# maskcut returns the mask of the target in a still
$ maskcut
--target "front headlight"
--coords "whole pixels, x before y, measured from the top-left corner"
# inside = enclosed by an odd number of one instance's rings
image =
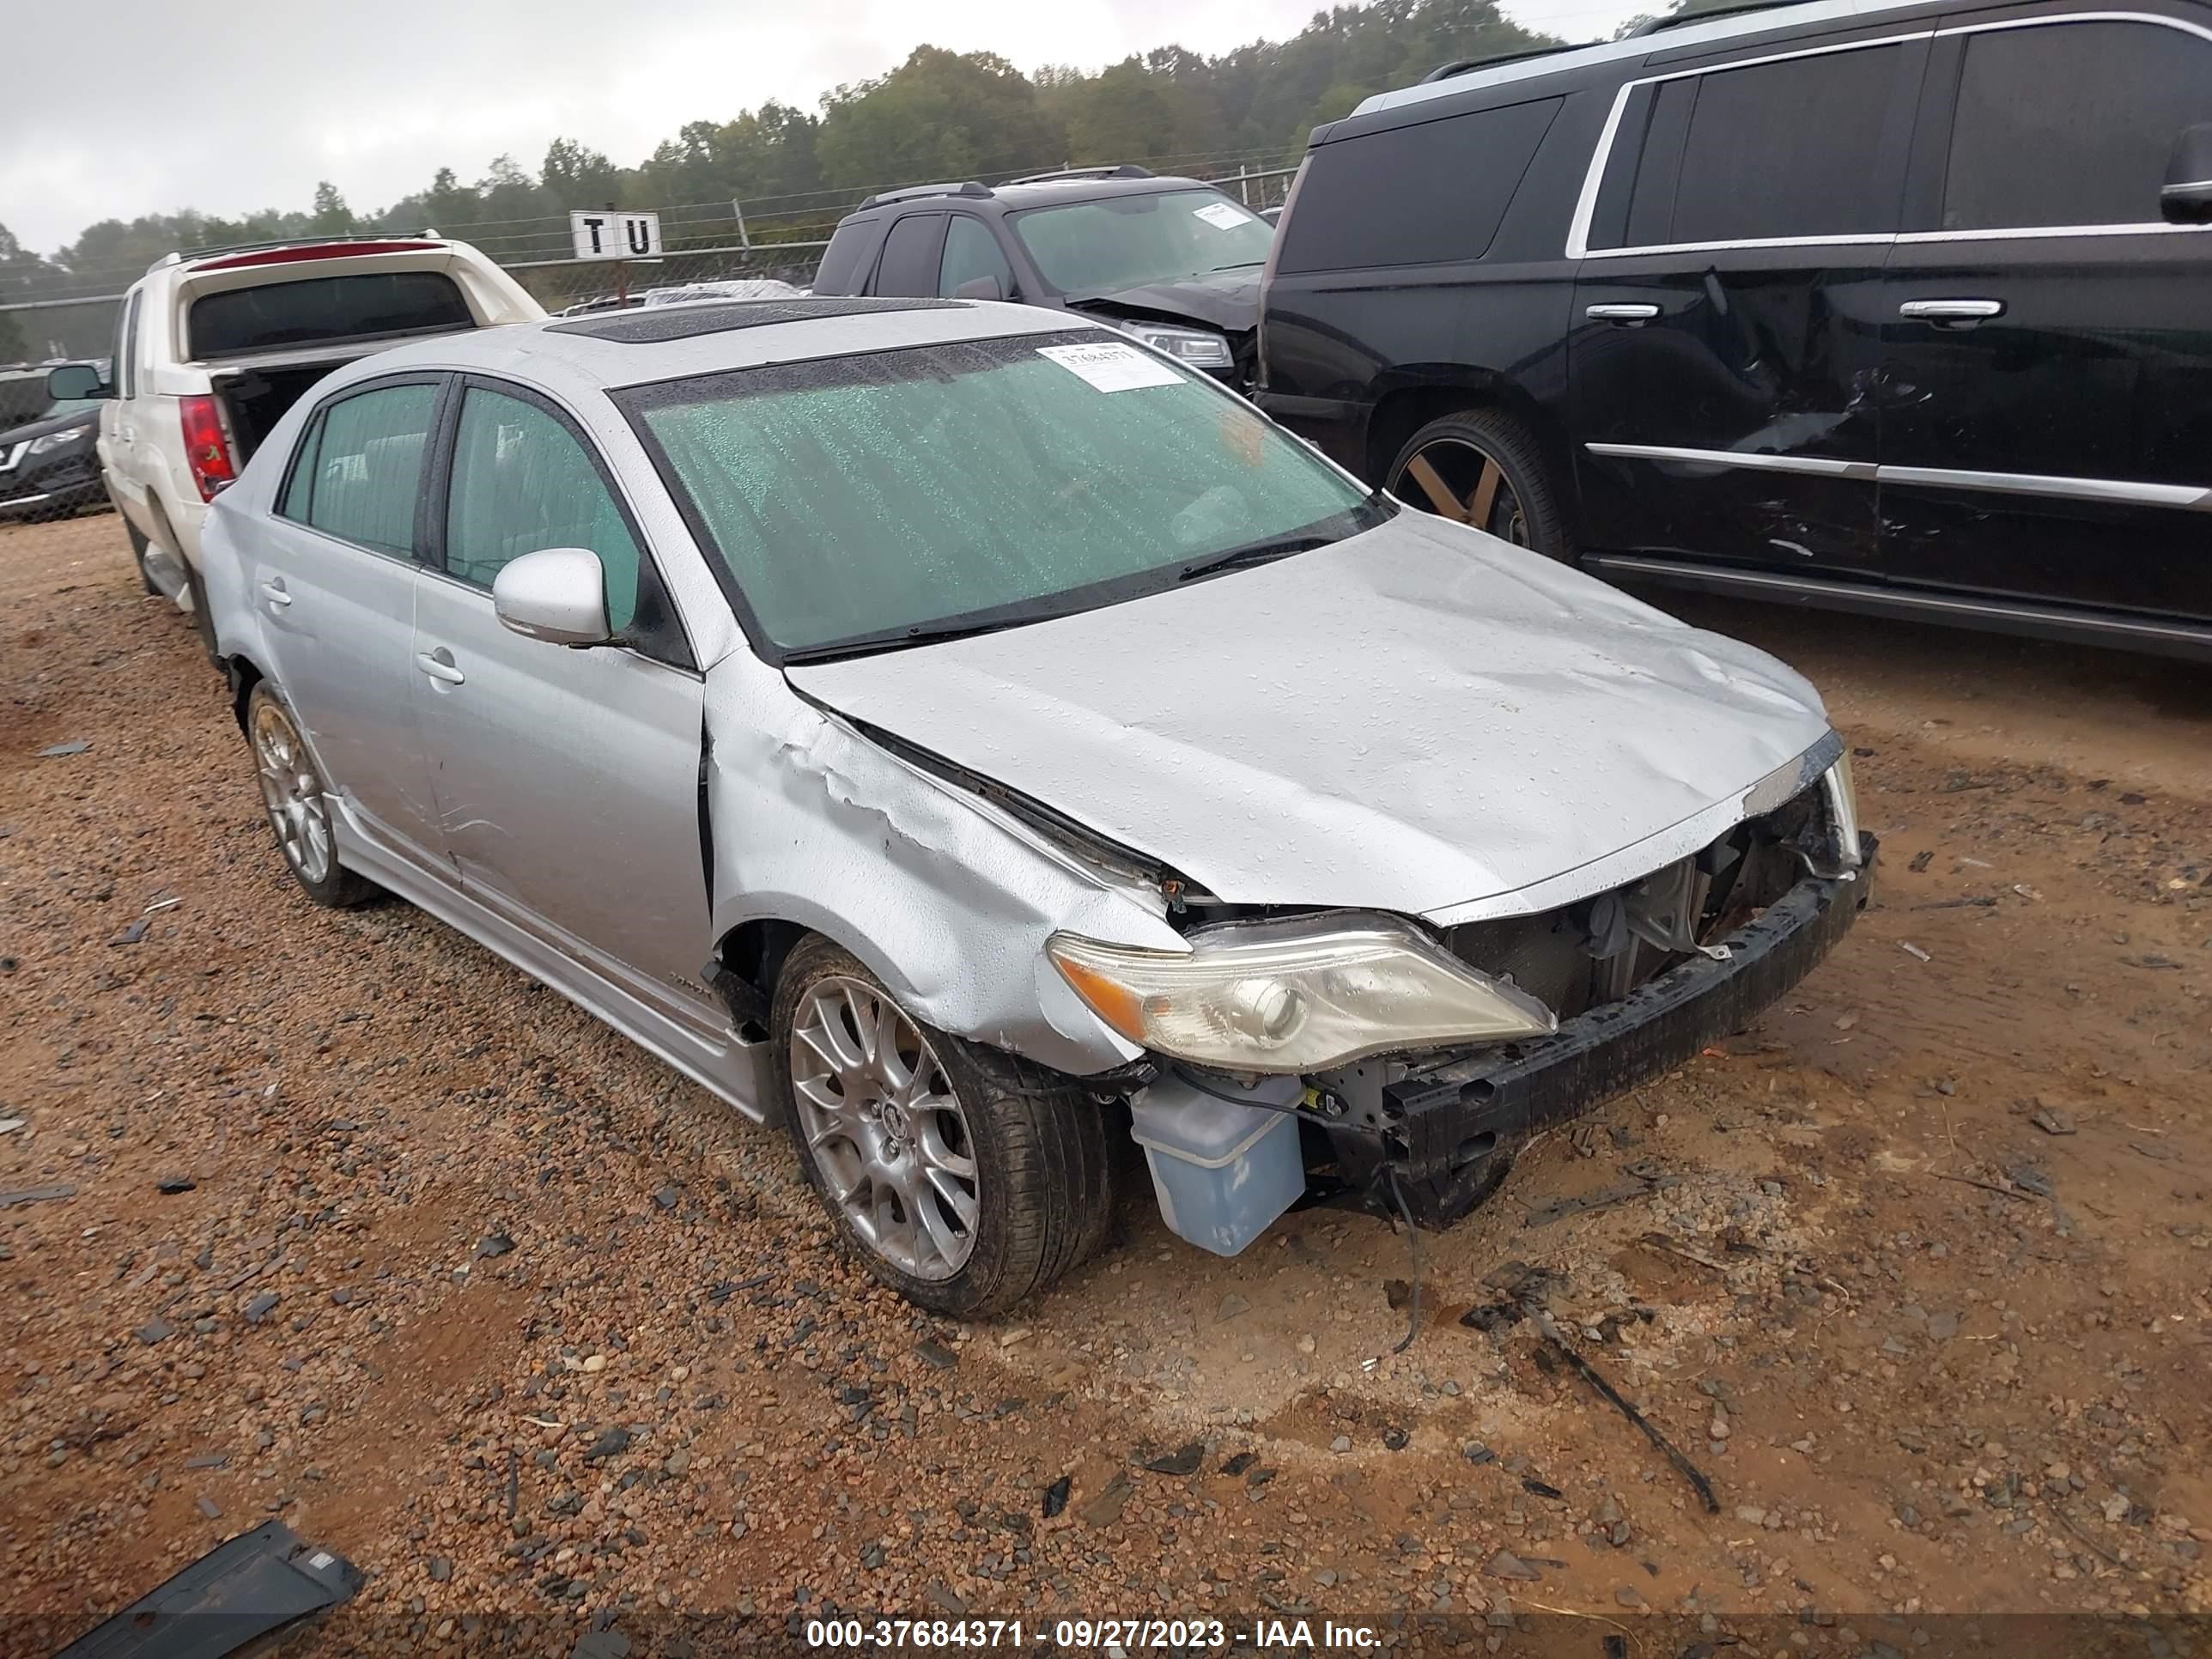
[[[1124,332],[1189,367],[1203,369],[1233,368],[1234,356],[1227,338],[1215,332],[1181,326],[1140,321],[1124,321],[1115,325]]]
[[[88,422],[42,435],[31,442],[28,453],[33,456],[43,454],[81,439],[92,431],[94,422]]]
[[[1553,1013],[1528,994],[1466,967],[1409,927],[1386,916],[1334,917],[1325,924],[1237,924],[1193,937],[1188,952],[1155,951],[1057,933],[1046,942],[1048,957],[1080,998],[1119,1034],[1152,1051],[1233,1072],[1293,1074],[1334,1066],[1379,1052],[1452,1042],[1496,1042],[1549,1035],[1558,1029]]]

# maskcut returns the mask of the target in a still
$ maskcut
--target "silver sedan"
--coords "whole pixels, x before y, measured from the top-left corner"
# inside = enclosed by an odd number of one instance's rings
[[[1492,1192],[1534,1126],[1589,1107],[1742,1023],[1814,966],[1864,902],[1874,846],[1856,829],[1846,761],[1811,686],[1759,651],[1683,625],[1575,571],[1367,490],[1210,380],[1108,330],[1033,308],[952,301],[795,299],[636,311],[429,339],[337,370],[291,410],[211,514],[206,566],[214,627],[279,848],[309,898],[343,906],[386,890],[434,914],[580,1003],[746,1115],[787,1127],[807,1176],[871,1269],[919,1304],[961,1316],[1002,1310],[1051,1283],[1103,1241],[1118,1182],[1149,1178],[1168,1225],[1196,1246],[1231,1254],[1313,1192],[1441,1227]]]

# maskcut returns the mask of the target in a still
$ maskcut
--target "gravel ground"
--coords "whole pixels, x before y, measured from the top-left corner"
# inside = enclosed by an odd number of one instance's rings
[[[457,1648],[492,1624],[564,1654],[583,1630],[700,1609],[781,1626],[835,1607],[939,1617],[1582,1613],[1620,1631],[1647,1607],[1729,1629],[1771,1614],[1822,1639],[1876,1614],[2207,1611],[2211,1509],[2205,1089],[2212,1067],[2212,693],[2201,670],[1855,621],[1700,604],[1693,618],[1757,640],[1814,674],[1856,745],[1863,816],[1886,842],[1881,897],[1844,948],[1763,1024],[1535,1148],[1485,1212],[1421,1249],[1421,1330],[1401,1355],[1407,1240],[1362,1217],[1294,1215],[1233,1262],[1186,1249],[1133,1200],[1110,1251],[1012,1322],[963,1328],[920,1316],[842,1261],[781,1143],[459,935],[396,902],[331,915],[295,896],[270,843],[242,744],[184,617],[139,592],[113,516],[0,532],[0,1652],[46,1653],[224,1538],[275,1516],[369,1574],[313,1651]],[[1462,1320],[1530,1269],[1549,1273],[1561,1332],[1711,1479],[1719,1512],[1519,1321]]]

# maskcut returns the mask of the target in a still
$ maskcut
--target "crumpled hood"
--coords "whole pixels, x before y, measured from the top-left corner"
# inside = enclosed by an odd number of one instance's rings
[[[1249,333],[1258,326],[1261,270],[1258,267],[1236,269],[1125,289],[1068,296],[1067,302],[1073,309],[1096,314],[1138,315],[1194,322],[1233,335]]]
[[[1588,576],[1466,528],[1407,510],[1375,531],[1327,548],[1091,612],[942,644],[787,671],[806,696],[1018,790],[1235,902],[1434,913],[1562,876],[1730,801],[1822,740],[1829,729],[1818,695],[1801,676],[1756,648],[1684,625]]]

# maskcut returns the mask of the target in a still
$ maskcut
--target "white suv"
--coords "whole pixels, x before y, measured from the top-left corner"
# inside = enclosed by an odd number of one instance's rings
[[[97,448],[109,493],[122,512],[148,592],[163,594],[192,614],[212,652],[201,563],[201,528],[209,506],[292,404],[334,368],[417,337],[544,319],[543,307],[477,247],[425,234],[301,240],[167,254],[128,291],[120,311],[112,386],[100,385],[88,365],[55,370],[49,385],[57,395],[104,398]]]

